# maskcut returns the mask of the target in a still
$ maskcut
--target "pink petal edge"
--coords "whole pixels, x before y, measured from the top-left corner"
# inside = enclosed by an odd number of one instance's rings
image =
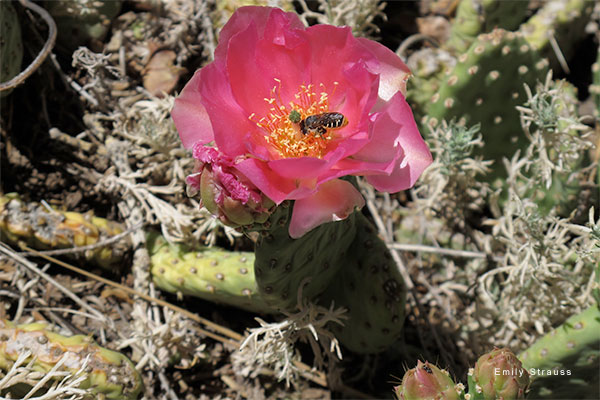
[[[318,191],[311,196],[301,199],[295,201],[291,220],[289,230],[290,237],[295,239],[300,237],[309,231],[323,223],[342,220],[348,217],[356,208],[360,209],[364,206],[365,201],[361,194],[350,182],[337,179],[319,185]]]
[[[358,38],[358,41],[378,59],[379,65],[372,64],[372,72],[379,74],[380,78],[379,97],[386,101],[390,99],[399,91],[403,94],[406,94],[406,83],[411,74],[410,70],[398,55],[380,43],[364,38]]]

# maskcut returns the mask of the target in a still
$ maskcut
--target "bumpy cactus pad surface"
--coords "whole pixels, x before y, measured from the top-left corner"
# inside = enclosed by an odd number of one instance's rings
[[[141,377],[130,360],[121,353],[113,351],[100,347],[89,336],[77,335],[69,337],[63,336],[48,330],[46,324],[40,323],[34,323],[22,325],[16,325],[6,320],[0,320],[0,370],[8,371],[21,354],[30,351],[32,356],[26,362],[33,360],[33,368],[38,371],[48,373],[61,359],[65,359],[60,369],[74,374],[84,366],[83,371],[87,376],[80,387],[85,389],[89,388],[101,398],[120,400],[136,399],[143,388]]]
[[[148,246],[151,257],[151,273],[155,284],[160,288],[169,292],[194,296],[210,301],[230,305],[254,312],[269,313],[275,312],[272,308],[268,306],[259,294],[254,277],[254,253],[226,251],[218,248],[200,248],[194,249],[184,245],[168,244],[163,238],[153,234],[148,241]]]
[[[397,340],[403,328],[406,293],[404,282],[391,255],[384,242],[377,236],[377,232],[363,214],[356,213],[357,234],[349,249],[345,258],[344,266],[335,277],[333,283],[324,294],[321,303],[328,306],[332,301],[337,305],[348,309],[348,319],[344,320],[344,327],[336,326],[332,327],[336,336],[344,346],[357,353],[374,353],[382,351]]]
[[[307,233],[299,239],[291,239],[288,233],[288,226],[289,222],[286,216],[279,216],[277,220],[272,220],[271,230],[263,232],[256,245],[255,252],[256,256],[255,271],[256,280],[261,294],[267,303],[275,308],[286,310],[294,309],[297,304],[297,295],[299,287],[303,284],[302,291],[304,297],[311,300],[326,290],[331,284],[338,271],[346,265],[346,253],[354,239],[356,231],[355,220],[357,212],[344,220],[323,224]]]
[[[465,54],[460,56],[454,69],[450,71],[439,89],[432,97],[428,110],[427,124],[435,126],[443,119],[447,121],[454,119],[470,126],[481,122],[481,130],[485,144],[482,151],[484,158],[494,160],[497,174],[503,169],[501,159],[508,154],[514,154],[515,150],[524,147],[527,142],[520,123],[519,114],[515,107],[526,102],[524,83],[533,88],[538,80],[542,80],[547,72],[547,65],[523,38],[521,34],[497,29],[490,33],[480,35]]]
[[[17,194],[0,195],[0,239],[15,244],[21,241],[36,249],[56,249],[92,245],[123,232],[123,227],[118,223],[97,217],[90,213],[85,214],[51,209],[39,203],[24,203]],[[127,238],[118,243],[96,248],[84,253],[75,253],[75,257],[82,258],[106,269],[117,269],[128,247]]]
[[[452,24],[451,36],[446,46],[460,52],[465,52],[475,39],[477,35],[489,32],[496,28],[500,28],[508,30],[513,30],[517,28],[523,20],[527,12],[528,7],[528,3],[524,1],[488,0],[463,0],[459,2],[456,13],[456,17]]]
[[[519,356],[523,363],[524,367],[530,371],[532,379],[532,384],[529,398],[542,399],[564,399],[568,398],[587,399],[598,399],[600,394],[600,310],[597,306],[593,306],[583,312],[570,318],[560,326],[539,340]]]

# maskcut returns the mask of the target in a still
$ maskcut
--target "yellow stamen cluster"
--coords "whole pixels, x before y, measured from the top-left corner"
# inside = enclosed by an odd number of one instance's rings
[[[295,110],[300,114],[300,121],[309,116],[329,112],[329,96],[323,83],[319,85],[320,93],[315,92],[315,84],[300,85],[298,92],[294,95],[295,99],[286,105],[281,97],[281,81],[275,77],[276,84],[271,90],[271,97],[263,99],[271,106],[268,115],[257,120],[255,124],[265,132],[264,139],[272,154],[278,155],[282,158],[309,157],[322,158],[326,152],[328,142],[334,138],[329,129],[324,135],[304,134],[300,131],[299,123],[290,120],[290,113]],[[254,121],[257,116],[253,113],[248,119]],[[338,83],[334,83],[334,93]]]

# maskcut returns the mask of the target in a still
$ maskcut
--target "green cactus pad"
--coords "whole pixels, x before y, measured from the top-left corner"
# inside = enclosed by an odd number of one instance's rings
[[[339,271],[332,284],[323,295],[320,302],[324,305],[334,304],[349,309],[343,327],[337,325],[332,327],[333,332],[343,345],[352,351],[359,353],[376,353],[384,350],[397,340],[402,330],[405,315],[404,308],[406,296],[406,290],[404,282],[391,255],[384,242],[378,237],[375,229],[363,214],[356,213],[357,234],[348,251],[343,268]]]
[[[261,233],[255,249],[256,258],[255,267],[255,274],[260,293],[268,304],[278,309],[287,310],[295,309],[297,302],[297,295],[300,285],[306,283],[302,288],[303,297],[313,299],[331,285],[333,278],[344,265],[345,255],[354,239],[356,231],[354,213],[342,221],[332,222],[321,225],[297,239],[291,239],[288,233],[289,219],[287,215],[276,212],[269,220],[270,229]],[[291,212],[291,208],[286,208],[286,212]],[[307,283],[306,278],[311,278]]]
[[[18,17],[11,1],[0,1],[0,7],[0,82],[4,83],[16,76],[20,72],[23,53],[23,47],[22,43],[21,30]],[[6,96],[11,91],[0,92],[0,97]]]
[[[459,57],[457,65],[446,77],[439,90],[432,98],[428,110],[427,125],[436,126],[443,119],[449,121],[453,119],[471,125],[480,123],[485,145],[482,151],[485,159],[495,160],[495,174],[502,174],[503,168],[501,162],[502,157],[514,154],[515,150],[525,146],[526,139],[522,131],[518,112],[515,107],[526,102],[524,83],[532,87],[547,74],[547,62],[539,58],[538,54],[527,43],[520,34],[497,29],[490,33],[480,35],[467,52]]]
[[[543,399],[562,399],[566,398],[589,399],[597,399],[600,393],[600,310],[597,306],[593,306],[583,312],[570,318],[560,326],[539,340],[519,356],[523,363],[523,367],[529,371],[532,379],[532,383],[528,398]]]
[[[541,55],[549,59],[552,69],[560,66],[557,56],[557,48],[568,63],[577,47],[575,43],[585,36],[585,27],[590,20],[594,2],[587,0],[551,0],[546,2],[542,8],[519,28],[525,38]],[[554,46],[551,41],[555,41]]]
[[[77,246],[93,245],[123,232],[124,228],[118,223],[97,217],[90,213],[85,214],[51,209],[39,203],[25,203],[16,193],[0,196],[0,238],[5,241],[16,244],[22,241],[31,247],[39,250],[69,248]],[[73,253],[73,257],[91,262],[103,268],[110,270],[115,270],[119,268],[124,254],[129,248],[128,240],[125,238],[118,243],[101,247],[86,252]]]
[[[421,121],[426,114],[428,105],[433,94],[438,92],[440,86],[444,80],[445,74],[452,70],[456,64],[456,58],[446,51],[442,49],[425,48],[412,55],[408,60],[408,65],[413,74],[407,83],[407,100],[410,104],[416,120]]]
[[[452,24],[451,34],[446,46],[455,50],[461,53],[467,50],[472,43],[479,34],[489,32],[496,28],[500,28],[508,30],[514,30],[519,26],[525,17],[528,7],[528,1],[485,0],[461,0],[457,8],[456,17]]]
[[[90,40],[102,40],[108,32],[111,22],[119,13],[121,9],[121,0],[99,1],[94,2],[86,0],[56,0],[47,3],[48,10],[56,22],[58,31],[57,41],[69,49],[75,49],[80,46],[84,45]]]
[[[0,319],[0,370],[8,371],[20,355],[29,350],[32,354],[26,362],[33,360],[33,369],[47,374],[63,357],[67,357],[60,370],[75,373],[87,362],[84,372],[87,377],[79,386],[84,389],[90,389],[101,398],[124,400],[137,398],[143,387],[141,377],[130,360],[121,353],[102,348],[93,341],[89,336],[77,335],[69,337],[63,336],[48,330],[46,324],[40,323],[17,325],[9,321]],[[61,375],[56,379],[62,379]]]
[[[168,244],[163,238],[156,235],[150,235],[148,242],[148,247],[151,257],[151,272],[154,282],[160,289],[174,293],[194,296],[206,300],[233,306],[253,312],[268,313],[274,313],[273,309],[266,304],[258,293],[254,276],[254,254],[250,252],[236,252],[213,248],[193,249],[184,245]]]

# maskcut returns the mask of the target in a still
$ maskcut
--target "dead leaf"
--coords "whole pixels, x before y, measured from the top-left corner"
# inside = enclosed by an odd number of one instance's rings
[[[180,76],[186,71],[185,68],[178,67],[173,64],[176,57],[175,51],[170,50],[161,50],[153,54],[150,60],[142,72],[143,76],[143,85],[153,96],[162,97],[166,94],[170,93],[176,86]]]

